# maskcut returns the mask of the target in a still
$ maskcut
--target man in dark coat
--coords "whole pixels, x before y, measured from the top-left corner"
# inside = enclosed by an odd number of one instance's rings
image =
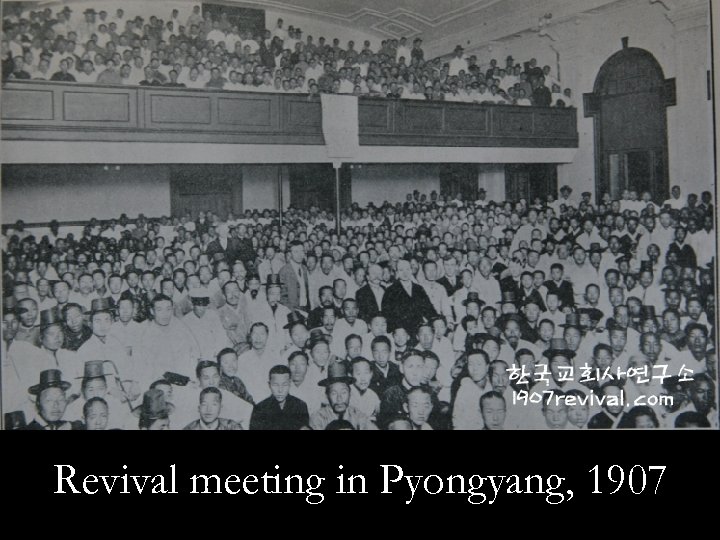
[[[239,249],[238,240],[235,238],[229,236],[229,230],[227,224],[220,224],[217,228],[217,232],[218,236],[208,244],[206,251],[210,260],[216,260],[220,257],[216,257],[217,254],[221,254],[222,258],[230,264],[238,258]]]
[[[398,280],[389,287],[385,292],[382,303],[382,312],[386,315],[388,323],[388,330],[392,332],[396,328],[400,326],[405,327],[412,335],[423,320],[428,321],[437,316],[436,312],[423,287],[412,281],[412,270],[408,260],[399,260],[397,271]]]
[[[68,404],[66,392],[71,386],[70,382],[63,381],[60,370],[52,369],[40,372],[39,384],[31,386],[27,391],[32,395],[36,396],[36,407],[37,413],[34,420],[22,429],[27,430],[83,430],[83,424],[78,421],[71,422],[62,419]]]
[[[271,396],[262,401],[255,406],[250,421],[250,430],[296,430],[309,425],[309,416],[306,402],[289,394],[291,379],[291,371],[286,365],[276,365],[269,371],[269,384],[271,391]]]
[[[372,365],[372,375],[370,387],[380,398],[388,388],[400,384],[402,380],[402,375],[397,364],[390,361],[391,353],[391,342],[389,337],[385,336],[378,336],[373,339],[371,346],[373,360]]]
[[[574,292],[572,284],[568,280],[564,279],[564,266],[558,262],[551,265],[551,279],[545,282],[544,284],[549,293],[555,293],[560,301],[562,307],[574,307]]]
[[[368,269],[368,283],[361,287],[356,294],[360,317],[364,320],[369,323],[377,314],[381,312],[383,300],[386,290],[381,284],[382,276],[382,268],[378,265],[371,265]]]

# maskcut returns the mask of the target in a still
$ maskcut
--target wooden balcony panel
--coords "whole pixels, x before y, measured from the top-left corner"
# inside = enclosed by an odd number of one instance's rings
[[[1,108],[3,127],[2,138],[8,140],[36,140],[229,143],[242,144],[295,144],[324,145],[321,100],[300,94],[284,94],[214,91],[152,87],[133,87],[14,81],[3,86]],[[417,146],[578,148],[577,110],[438,102],[360,98],[358,108],[360,145]]]

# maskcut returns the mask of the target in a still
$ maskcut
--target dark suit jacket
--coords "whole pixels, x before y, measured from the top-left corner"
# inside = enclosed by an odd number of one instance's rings
[[[308,306],[308,298],[301,298],[301,292],[299,278],[290,262],[281,268],[279,274],[282,285],[281,296],[281,303],[292,310],[297,309],[306,309]],[[304,265],[300,265],[305,285],[306,297],[309,293],[308,274],[307,269]]]
[[[541,295],[536,289],[533,289],[528,295],[522,287],[520,287],[518,293],[519,293],[517,297],[519,303],[523,303],[531,298],[537,303],[540,308],[540,311],[543,312],[547,309]]]
[[[418,326],[422,323],[424,319],[429,320],[438,315],[424,289],[416,283],[412,283],[412,297],[408,295],[400,281],[396,282],[386,289],[382,304],[382,311],[387,318],[389,332],[393,331],[399,327],[405,328],[410,335],[414,335]]]
[[[535,89],[532,96],[533,105],[539,107],[550,107],[552,104],[552,95],[550,91],[547,87],[543,86]]]
[[[681,247],[677,242],[673,242],[668,249],[668,253],[673,252],[677,254],[679,265],[685,267],[697,267],[697,259],[696,254],[692,247],[686,243]]]
[[[356,294],[356,300],[358,304],[360,318],[369,323],[374,316],[381,311],[382,306],[378,306],[376,299],[368,283],[358,290]]]
[[[564,278],[558,286],[553,280],[546,281],[544,284],[548,291],[557,294],[561,303],[562,307],[573,307],[575,303],[574,298],[574,293],[572,284]]]
[[[239,257],[239,249],[238,240],[228,236],[227,242],[227,246],[224,250],[218,239],[211,241],[208,245],[206,251],[211,261],[212,261],[216,253],[223,253],[226,261],[231,264]]]
[[[284,408],[281,409],[276,399],[272,395],[256,405],[253,410],[250,422],[250,430],[297,430],[309,424],[309,416],[306,403],[302,400],[288,394]]]
[[[246,266],[254,261],[256,257],[256,253],[251,241],[247,238],[242,238],[240,239],[236,239],[237,249],[238,251],[237,256]]]
[[[196,227],[196,231],[199,236],[203,236],[201,235],[209,230],[209,223],[206,219],[202,224],[199,220],[195,222]]]
[[[455,285],[452,285],[446,275],[444,277],[436,281],[444,287],[449,297],[450,297],[461,288],[462,288],[462,284],[460,279],[456,275],[455,281]]]
[[[399,385],[403,378],[398,366],[391,361],[388,364],[388,373],[386,377],[374,361],[372,364],[372,370],[373,372],[370,384],[370,388],[375,391],[378,396],[382,396],[387,389],[392,386]]]

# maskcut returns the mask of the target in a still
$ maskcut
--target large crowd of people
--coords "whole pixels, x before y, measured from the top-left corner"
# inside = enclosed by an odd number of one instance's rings
[[[352,206],[341,214],[339,231],[331,213],[317,208],[249,211],[240,216],[212,214],[90,220],[79,235],[53,220],[41,234],[33,234],[20,220],[2,235],[3,276],[2,397],[7,429],[186,429],[190,430],[347,429],[578,429],[718,427],[714,265],[715,253],[714,208],[710,192],[684,196],[676,185],[669,199],[658,206],[649,195],[626,192],[617,200],[585,193],[578,197],[565,185],[557,199],[492,202],[481,189],[477,200],[413,192],[404,203]]]
[[[509,55],[504,63],[467,54],[459,44],[449,57],[425,59],[421,37],[382,40],[379,47],[369,41],[360,44],[304,34],[302,29],[277,20],[273,28],[254,32],[236,25],[225,12],[214,18],[196,5],[187,20],[181,20],[177,8],[166,17],[129,16],[119,3],[115,14],[90,8],[76,14],[67,6],[54,12],[50,7],[27,13],[4,13],[2,48],[2,81],[38,80],[90,84],[132,85],[197,88],[238,91],[319,94],[332,93],[404,99],[548,107],[574,107],[574,99],[571,89],[563,87],[550,66],[540,66],[535,58],[521,64]]]

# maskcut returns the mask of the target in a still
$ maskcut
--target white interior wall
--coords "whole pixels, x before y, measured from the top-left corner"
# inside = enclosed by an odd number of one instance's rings
[[[352,200],[363,206],[372,201],[376,204],[382,204],[385,200],[391,203],[404,202],[407,194],[417,189],[420,193],[429,195],[432,190],[440,191],[439,165],[435,164],[420,165],[416,164],[363,164],[354,166],[352,170]]]
[[[248,209],[277,209],[277,165],[245,165],[242,167],[243,173],[243,210]]]
[[[486,200],[497,201],[501,201],[505,199],[505,164],[479,164],[478,187],[486,190]]]
[[[121,166],[118,172],[110,165],[108,172],[100,165],[73,167],[74,174],[67,174],[64,166],[25,166],[20,174],[2,174],[2,223],[11,223],[21,219],[27,222],[47,222],[54,218],[60,221],[83,221],[93,217],[105,219],[126,213],[131,217],[143,212],[146,216],[170,215],[170,191],[169,170],[168,166]]]

